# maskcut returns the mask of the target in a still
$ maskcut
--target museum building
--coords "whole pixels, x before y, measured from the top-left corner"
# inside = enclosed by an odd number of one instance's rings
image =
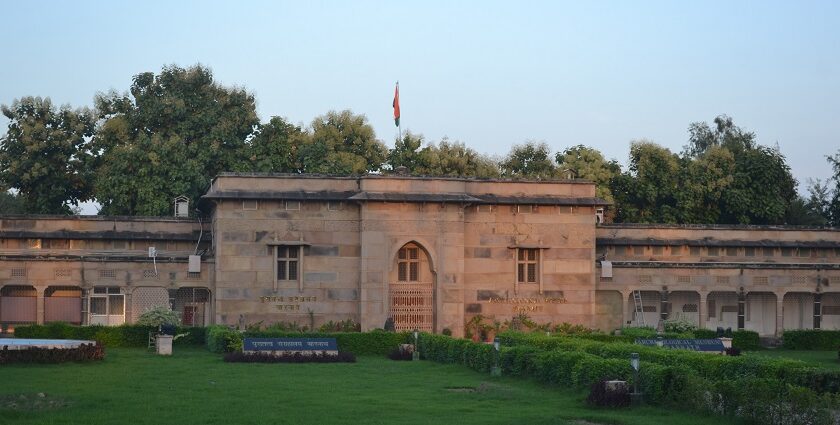
[[[308,326],[352,318],[366,330],[383,327],[390,318],[398,330],[450,331],[462,336],[465,323],[478,314],[500,322],[524,313],[536,323],[576,323],[607,330],[627,325],[659,326],[664,319],[682,317],[704,328],[752,329],[765,336],[777,335],[784,329],[840,329],[840,229],[771,226],[665,225],[602,224],[606,202],[596,197],[594,183],[582,180],[531,181],[370,175],[358,177],[224,173],[215,178],[201,202],[202,216],[190,218],[186,198],[174,200],[175,217],[35,216],[0,216],[0,326],[8,330],[19,324],[56,322],[114,325],[133,322],[147,308],[163,304],[177,311],[186,325],[223,324],[242,327],[254,323],[293,322]]]

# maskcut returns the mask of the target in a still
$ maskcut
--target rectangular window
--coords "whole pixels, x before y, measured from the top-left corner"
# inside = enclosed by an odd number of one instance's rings
[[[328,203],[328,210],[332,211],[336,211],[344,209],[343,208],[343,203],[339,201],[331,201],[329,202]]]
[[[403,247],[398,252],[398,281],[403,282],[419,282],[419,248],[415,247]]]
[[[795,248],[785,247],[784,246],[781,250],[781,255],[784,257],[790,257],[794,255],[795,253]]]
[[[719,251],[718,247],[708,247],[707,250],[707,255],[710,256],[717,256],[719,255]]]
[[[282,281],[297,281],[299,277],[300,251],[300,246],[277,246],[276,249],[277,273],[277,280]]]
[[[699,256],[700,254],[700,247],[698,246],[691,246],[690,249],[690,255],[693,256]]]
[[[655,255],[662,255],[663,253],[663,247],[661,246],[653,246],[652,249],[652,254]]]
[[[288,210],[300,210],[300,201],[285,201],[285,209]]]
[[[670,249],[670,255],[674,256],[678,256],[681,255],[682,251],[682,247],[680,246],[671,246]]]
[[[533,205],[518,205],[517,208],[517,212],[522,213],[533,213],[535,209]]]
[[[774,248],[772,247],[764,247],[762,251],[763,256],[766,257],[773,257],[774,255]]]
[[[645,247],[643,246],[634,246],[633,249],[633,255],[638,256],[643,256],[645,251]]]
[[[258,201],[256,200],[243,200],[242,203],[242,209],[245,210],[257,210],[258,208]]]
[[[708,307],[708,314],[709,318],[715,318],[716,316],[716,305],[715,300],[709,300],[707,301]]]
[[[745,247],[744,250],[744,255],[747,257],[754,257],[755,255],[755,248],[753,247]]]
[[[811,249],[809,248],[800,248],[798,253],[799,257],[808,258],[811,256]]]
[[[727,247],[726,250],[726,255],[731,257],[738,256],[738,248],[736,247]]]
[[[517,282],[521,284],[528,283],[539,283],[538,279],[539,271],[539,249],[533,248],[518,248],[517,259]]]
[[[27,248],[30,249],[41,249],[42,245],[42,243],[41,239],[28,239],[27,242]]]
[[[125,250],[130,249],[130,242],[125,240],[113,240],[112,243],[112,248],[116,250]]]
[[[615,245],[614,250],[615,255],[620,256],[624,256],[626,253],[626,247],[624,246],[616,246]]]

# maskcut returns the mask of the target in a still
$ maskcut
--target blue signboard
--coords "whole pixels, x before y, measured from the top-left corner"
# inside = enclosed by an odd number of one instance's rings
[[[709,352],[719,352],[726,351],[722,341],[718,339],[641,339],[637,339],[634,343],[647,346],[656,346],[660,345],[665,348],[674,349],[679,349]]]
[[[243,342],[243,351],[283,351],[300,352],[307,351],[311,352],[332,351],[338,351],[337,343],[334,338],[245,338]]]

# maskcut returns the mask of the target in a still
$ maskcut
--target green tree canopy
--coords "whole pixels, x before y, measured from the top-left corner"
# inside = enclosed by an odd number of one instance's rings
[[[499,177],[499,168],[498,163],[489,157],[478,153],[461,142],[452,142],[445,138],[436,144],[432,144],[421,150],[421,164],[417,170],[417,174],[435,176],[472,177],[489,178]]]
[[[672,223],[679,223],[680,215],[677,205],[677,193],[680,187],[679,180],[681,165],[679,157],[667,149],[646,140],[631,142],[629,170],[614,179],[612,190],[616,201],[615,220],[619,222],[636,222],[647,223],[651,222]]]
[[[171,213],[171,202],[177,195],[185,195],[196,201],[206,190],[211,179],[220,172],[250,169],[246,140],[258,124],[253,95],[240,88],[228,88],[217,84],[208,68],[198,65],[186,69],[175,66],[164,67],[158,75],[148,72],[135,75],[129,95],[108,94],[95,97],[102,121],[95,139],[95,147],[102,154],[98,158],[94,182],[96,197],[102,207],[99,213],[111,215],[166,215]]]
[[[72,214],[69,204],[75,205],[90,198],[91,192],[88,175],[89,141],[94,131],[94,116],[88,109],[71,109],[68,105],[55,109],[49,98],[25,97],[0,108],[5,116],[10,120],[6,134],[0,138],[0,182],[7,188],[17,189],[25,211],[30,213],[51,214]]]
[[[310,135],[298,126],[289,123],[281,117],[272,117],[269,122],[260,125],[253,136],[248,142],[248,165],[247,169],[254,172],[299,173],[304,170],[299,155],[299,149],[308,143]]]
[[[303,172],[310,173],[345,174],[363,174],[367,172],[380,170],[385,161],[388,151],[384,144],[376,138],[375,132],[364,115],[357,115],[348,110],[339,112],[331,111],[324,115],[315,118],[311,124],[312,134],[303,145],[299,146],[299,156]]]
[[[576,145],[556,154],[555,158],[560,175],[564,177],[567,170],[572,173],[574,177],[593,181],[596,185],[596,196],[597,196],[611,203],[615,202],[611,188],[611,183],[613,179],[621,174],[621,165],[615,160],[607,161],[602,154],[598,150],[582,145]]]
[[[509,154],[500,162],[501,174],[505,177],[517,177],[538,179],[542,179],[555,177],[557,170],[555,165],[551,158],[551,153],[547,144],[530,141],[520,145],[514,145]]]

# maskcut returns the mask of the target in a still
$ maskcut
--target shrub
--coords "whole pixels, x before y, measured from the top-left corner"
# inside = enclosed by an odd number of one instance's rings
[[[21,338],[75,339],[82,340],[93,340],[98,341],[106,347],[147,347],[150,333],[156,331],[154,327],[139,325],[101,326],[101,325],[80,326],[63,323],[51,323],[46,325],[36,325],[20,326],[15,329],[15,336]],[[176,329],[176,335],[187,334],[175,341],[175,345],[202,345],[205,341],[205,329],[200,327],[180,327]]]
[[[788,349],[807,350],[836,350],[840,345],[840,331],[832,330],[787,330],[782,334],[783,342],[783,347]]]
[[[154,306],[143,312],[135,323],[136,325],[152,327],[156,328],[162,325],[179,325],[181,320],[177,313],[173,311],[167,306]]]
[[[325,352],[308,354],[294,353],[272,354],[274,353],[245,353],[241,352],[234,352],[226,353],[222,359],[226,362],[259,363],[328,363],[343,362],[356,363],[356,356],[349,352],[339,352],[336,354],[329,354]]]
[[[590,392],[586,400],[588,404],[601,407],[627,407],[630,403],[630,395],[627,386],[619,386],[611,388],[607,387],[607,380],[601,380],[591,385]]]
[[[621,335],[634,338],[653,338],[657,336],[657,333],[655,329],[651,327],[622,327],[621,330]]]
[[[222,325],[214,325],[207,328],[206,337],[206,346],[209,351],[216,353],[223,353],[228,352],[241,351],[243,342],[242,333],[237,330],[234,330]]]
[[[103,346],[99,342],[92,344],[82,344],[78,347],[74,348],[51,348],[53,349],[35,347],[24,349],[15,349],[11,350],[5,345],[0,352],[0,365],[14,363],[48,363],[81,362],[103,360],[105,355]]]
[[[319,327],[318,331],[322,333],[329,332],[361,332],[361,327],[360,323],[356,322],[351,319],[346,320],[337,322],[329,321],[323,324]]]
[[[733,332],[732,341],[732,346],[739,348],[743,350],[754,350],[761,349],[759,334],[757,332],[745,330],[739,330]]]
[[[665,320],[663,323],[665,332],[680,333],[688,333],[694,331],[697,327],[692,321],[684,317],[681,316],[670,319]]]
[[[694,338],[701,339],[712,339],[717,338],[717,333],[715,330],[707,329],[694,329],[692,332]]]
[[[727,356],[740,356],[741,354],[741,349],[737,347],[729,347],[731,348],[726,348],[725,352]]]

